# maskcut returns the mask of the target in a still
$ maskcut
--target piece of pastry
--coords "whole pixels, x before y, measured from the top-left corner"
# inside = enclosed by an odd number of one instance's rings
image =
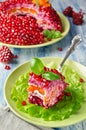
[[[64,94],[64,90],[66,89],[67,85],[67,83],[65,83],[64,78],[57,70],[53,70],[55,71],[53,72],[52,73],[53,69],[52,71],[50,70],[48,71],[46,71],[46,73],[53,77],[54,74],[58,76],[58,79],[54,80],[48,80],[44,78],[43,79],[43,75],[37,75],[32,72],[31,74],[30,72],[29,78],[28,85],[29,83],[28,92],[28,99],[30,103],[36,104],[44,107],[47,108],[54,106],[61,98],[62,100],[62,98]],[[53,73],[56,72],[58,73]]]

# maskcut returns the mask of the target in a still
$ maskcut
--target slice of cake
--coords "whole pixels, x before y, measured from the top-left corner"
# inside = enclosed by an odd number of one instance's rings
[[[64,90],[65,90],[67,86],[67,82],[66,84],[63,77],[60,73],[57,74],[53,72],[50,73],[52,73],[51,77],[53,74],[58,75],[59,75],[59,78],[55,80],[48,80],[42,77],[44,76],[40,75],[37,75],[32,72],[31,74],[30,72],[30,75],[28,83],[29,84],[28,91],[28,99],[30,103],[36,104],[44,107],[47,108],[54,106],[59,100],[61,100],[64,94]],[[57,70],[56,71],[57,73]]]

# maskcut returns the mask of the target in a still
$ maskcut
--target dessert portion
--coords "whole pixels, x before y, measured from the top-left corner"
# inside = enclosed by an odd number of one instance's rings
[[[43,43],[52,39],[52,36],[51,38],[47,38],[44,32],[44,31],[49,30],[49,31],[53,30],[57,32],[62,32],[62,24],[61,20],[59,16],[55,10],[52,6],[48,1],[44,1],[44,2],[40,0],[40,1],[37,6],[36,0],[7,0],[3,2],[0,2],[0,41],[4,43],[15,45],[30,45],[39,44]],[[57,38],[61,36],[61,34],[56,37]]]
[[[64,91],[66,88],[68,84],[63,80],[65,79],[64,76],[55,69],[51,69],[44,67],[44,71],[42,70],[43,72],[40,74],[36,74],[33,72],[32,71],[29,75],[29,79],[28,84],[29,86],[27,90],[28,90],[28,99],[30,103],[36,104],[46,108],[52,107],[53,106],[61,100],[64,95]],[[34,62],[36,62],[37,61],[38,63],[38,59],[36,58],[35,60],[34,58]],[[40,64],[39,62],[39,66],[40,68]]]
[[[67,86],[67,84],[62,80],[61,79],[57,80],[49,81],[45,79],[40,76],[38,76],[33,73],[31,73],[30,76],[29,82],[28,95],[29,93],[28,99],[30,103],[36,104],[44,107],[47,108],[51,107],[57,103],[61,98],[64,94],[63,93],[63,92]]]

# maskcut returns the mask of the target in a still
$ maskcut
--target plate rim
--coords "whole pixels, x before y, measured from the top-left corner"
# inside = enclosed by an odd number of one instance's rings
[[[33,124],[46,127],[52,127],[50,128],[54,127],[58,127],[59,128],[69,126],[80,122],[86,119],[86,117],[84,114],[84,118],[76,120],[75,120],[72,122],[68,120],[70,119],[69,118],[61,121],[58,120],[56,121],[44,121],[43,119],[43,123],[40,124],[40,122],[34,122],[34,121],[29,119],[24,116],[24,117],[20,114],[23,112],[18,113],[14,108],[13,109],[10,103],[9,105],[9,102],[6,96],[6,84],[12,74],[18,69],[22,66],[29,63],[31,61],[29,60],[21,64],[12,71],[7,78],[4,85],[4,97],[6,102],[8,106],[12,111],[15,115],[19,117],[25,121],[26,121]],[[79,65],[83,68],[83,67],[86,68],[86,66],[83,65],[77,62],[70,59],[68,59],[68,61],[72,61],[74,64],[78,64]],[[57,59],[55,58],[59,59],[57,58],[62,59],[62,57],[42,57],[39,59],[48,59],[46,58],[50,59],[48,58],[52,59],[51,58]],[[69,121],[69,123],[70,124],[64,124],[62,126],[62,122],[63,124],[65,121],[65,120]],[[50,125],[50,122],[57,122],[53,125]],[[33,117],[33,118],[38,120],[38,118]],[[73,115],[71,116],[76,116],[74,115]],[[60,122],[61,122],[61,124],[59,124]],[[48,124],[49,122],[49,126]]]
[[[42,47],[55,44],[57,42],[64,38],[68,33],[70,29],[70,23],[67,17],[63,14],[59,12],[57,12],[57,13],[62,20],[62,18],[65,19],[67,26],[67,30],[66,28],[65,32],[62,33],[62,37],[55,39],[52,40],[45,43],[33,45],[26,45],[22,46],[9,44],[8,43],[4,43],[0,41],[0,47],[2,45],[14,48],[22,48],[20,49],[24,48],[22,49],[31,48],[35,48]],[[63,22],[62,21],[62,23],[63,23]]]

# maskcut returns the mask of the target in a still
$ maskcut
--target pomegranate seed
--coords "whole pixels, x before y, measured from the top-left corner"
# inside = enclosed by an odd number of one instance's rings
[[[72,95],[68,92],[66,92],[65,94],[66,96],[70,96]]]
[[[62,100],[64,95],[65,94],[61,94],[58,98],[58,100]]]
[[[63,14],[67,16],[72,17],[73,8],[70,6],[68,6],[63,12]]]
[[[13,58],[18,58],[18,55],[13,55]]]
[[[60,47],[58,47],[59,52],[60,51],[62,51],[64,50]]]
[[[72,13],[73,23],[77,25],[79,25],[83,24],[84,20],[83,22],[83,15],[82,11],[78,12],[74,12]]]
[[[80,78],[80,82],[84,82],[84,79],[82,78]]]
[[[22,101],[22,105],[24,106],[27,105],[26,101]]]
[[[51,69],[45,66],[44,65],[44,70],[47,71],[51,71]]]
[[[52,72],[56,74],[60,73],[57,71],[59,70],[54,69],[51,69]]]
[[[5,68],[6,70],[10,70],[12,68],[8,65],[6,65]]]

